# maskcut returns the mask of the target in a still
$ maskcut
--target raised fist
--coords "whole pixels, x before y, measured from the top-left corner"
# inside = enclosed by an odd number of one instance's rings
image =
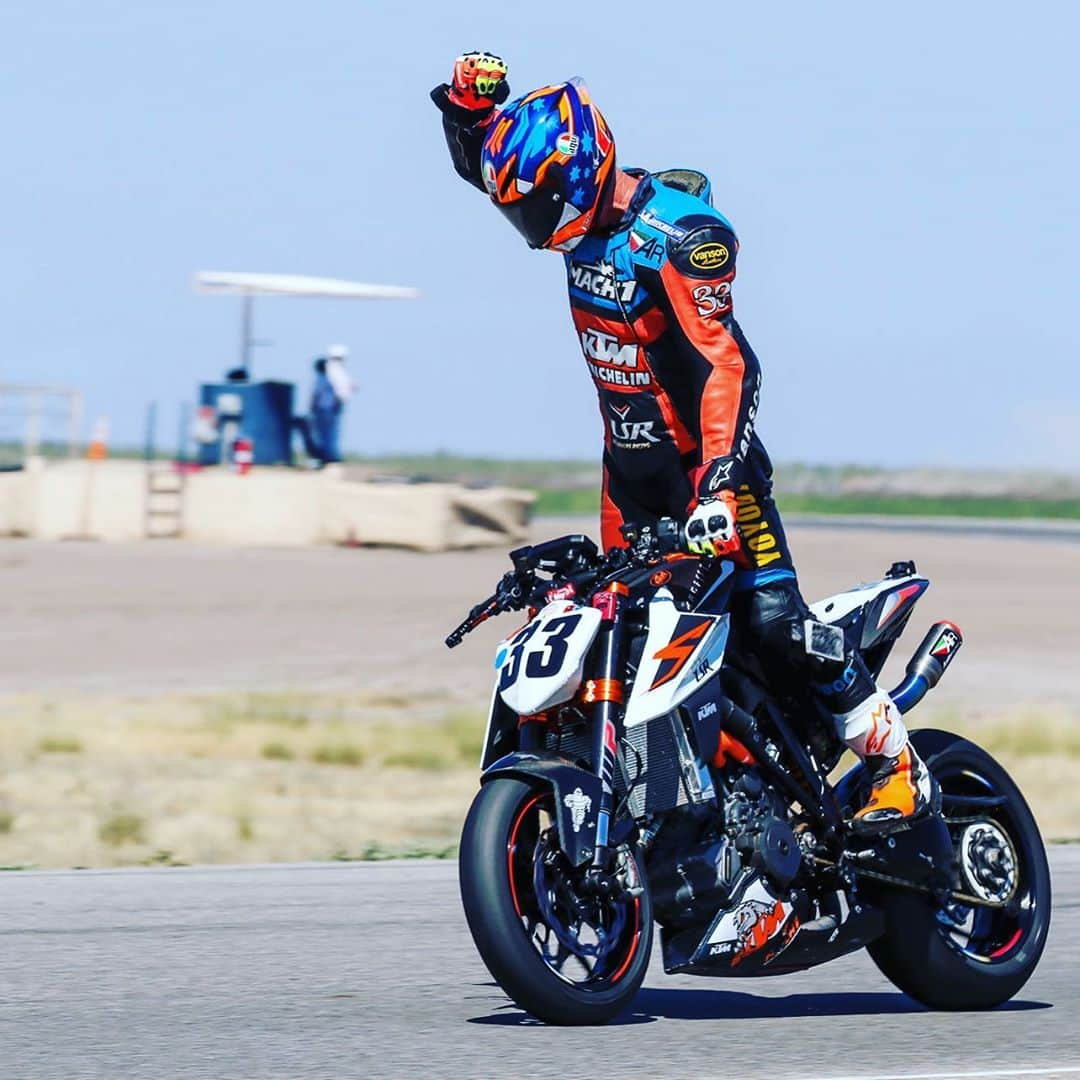
[[[447,98],[454,105],[469,110],[489,110],[505,101],[509,95],[509,86],[506,80],[508,68],[502,59],[488,52],[475,51],[459,56],[455,62],[452,79],[447,92]]]

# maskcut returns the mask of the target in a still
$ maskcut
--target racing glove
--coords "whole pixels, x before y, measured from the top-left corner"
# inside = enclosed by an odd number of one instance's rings
[[[691,510],[686,527],[687,548],[692,554],[715,557],[734,556],[741,546],[736,526],[737,503],[733,491],[724,490],[711,497],[700,500]]]
[[[503,59],[484,51],[474,51],[459,56],[455,62],[451,82],[438,85],[431,92],[432,100],[442,112],[457,124],[469,127],[485,124],[496,107],[509,97],[509,85],[506,79],[508,68]]]

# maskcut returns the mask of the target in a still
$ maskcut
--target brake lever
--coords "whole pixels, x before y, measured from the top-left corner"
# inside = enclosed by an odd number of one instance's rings
[[[444,639],[445,646],[452,649],[459,645],[467,634],[471,632],[488,619],[505,611],[518,610],[527,604],[527,595],[523,582],[523,577],[531,584],[534,576],[531,572],[523,573],[509,571],[501,579],[493,596],[473,607],[468,616],[453,632]]]

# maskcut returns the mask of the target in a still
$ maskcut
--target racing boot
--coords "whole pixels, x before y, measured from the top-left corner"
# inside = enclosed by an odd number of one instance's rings
[[[885,692],[879,690],[848,713],[836,717],[841,736],[849,747],[863,760],[873,777],[871,794],[865,806],[856,813],[851,823],[854,831],[863,835],[884,833],[903,827],[931,810],[939,800],[937,783],[911,744],[906,727],[896,706]]]

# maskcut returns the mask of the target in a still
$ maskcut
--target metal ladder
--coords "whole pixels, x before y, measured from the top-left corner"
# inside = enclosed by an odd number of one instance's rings
[[[183,535],[183,513],[185,474],[170,463],[148,462],[146,468],[145,535],[146,539],[177,538]]]

